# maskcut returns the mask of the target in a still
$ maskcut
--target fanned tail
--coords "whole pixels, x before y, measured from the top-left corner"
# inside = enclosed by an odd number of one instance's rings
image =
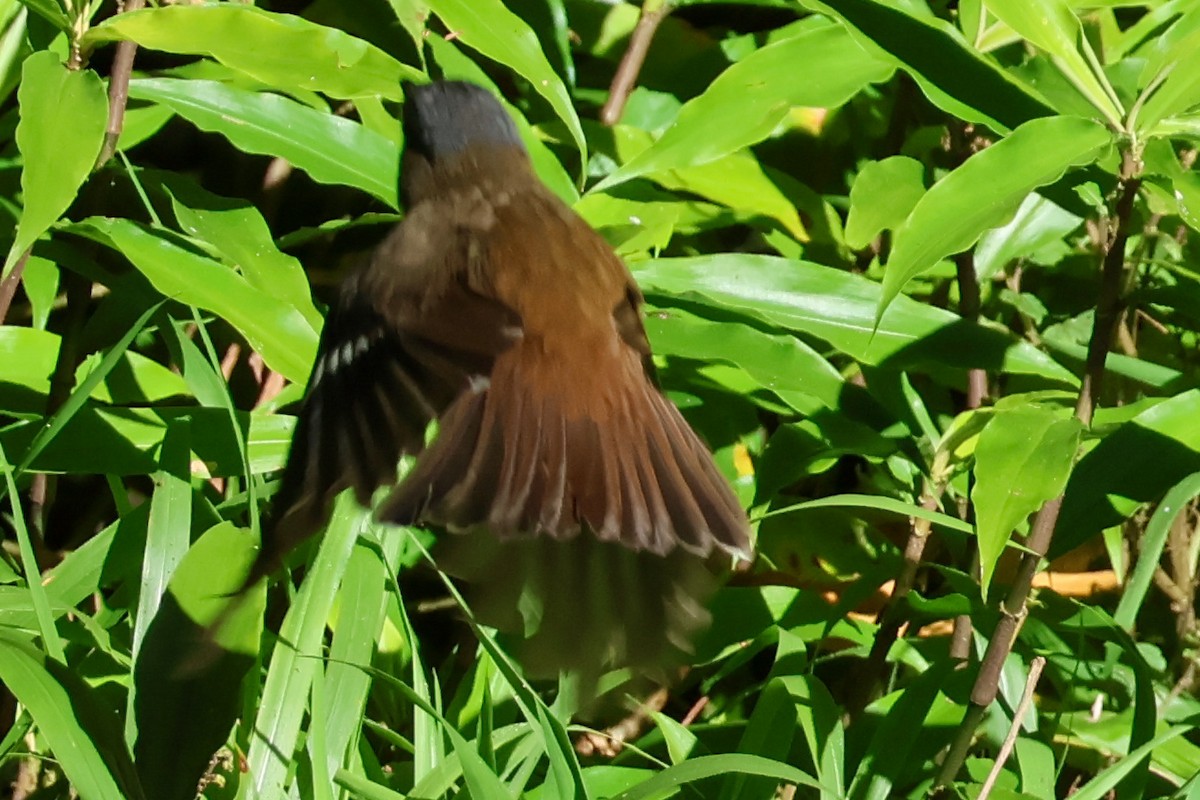
[[[538,383],[520,373],[520,360],[499,360],[490,383],[460,397],[442,417],[438,436],[379,510],[380,520],[401,524],[433,524],[467,536],[450,537],[438,554],[443,567],[473,584],[475,611],[486,623],[525,631],[525,661],[532,668],[663,665],[708,623],[702,603],[714,585],[711,568],[721,555],[749,557],[747,517],[707,450],[676,409],[642,374],[580,408],[553,391],[521,391]]]

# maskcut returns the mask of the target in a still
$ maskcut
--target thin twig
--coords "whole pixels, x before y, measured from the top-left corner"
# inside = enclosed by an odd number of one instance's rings
[[[110,73],[108,122],[101,150],[98,156],[94,169],[99,169],[113,156],[121,133],[128,99],[128,88],[137,46],[136,42],[127,39],[117,45]],[[124,12],[136,11],[144,6],[145,0],[125,0]]]
[[[1022,696],[1014,712],[1011,726],[994,762],[992,769],[981,787],[977,800],[987,800],[1006,762],[1013,750],[1021,728],[1021,722],[1031,703],[1038,682],[1046,662],[1045,656],[1037,656],[1030,662],[1029,672]]]
[[[576,744],[576,751],[585,756],[599,755],[611,758],[620,753],[625,743],[637,738],[651,721],[653,713],[661,711],[670,696],[666,688],[659,688],[638,705],[631,713],[614,725],[602,731],[590,732],[580,737]]]
[[[626,103],[635,85],[649,48],[658,27],[670,11],[671,3],[666,0],[645,0],[638,23],[632,33],[626,50],[614,75],[606,102],[600,113],[600,119],[603,124],[611,127],[620,120]]]
[[[898,638],[905,622],[906,597],[913,590],[933,523],[925,518],[913,518],[912,526],[905,546],[903,566],[896,579],[892,595],[878,617],[880,628],[874,639],[871,650],[863,667],[864,680],[856,681],[853,695],[846,705],[850,718],[856,717],[872,699],[885,671],[887,655]],[[920,506],[927,511],[937,511],[945,487],[941,485],[933,487],[927,485]]]
[[[973,621],[970,613],[957,615],[954,622],[951,642],[949,652],[950,658],[964,665],[970,660],[973,628]],[[980,559],[976,539],[972,536],[968,543],[970,554],[969,574],[978,582],[980,573]]]
[[[957,256],[955,260],[960,300],[959,309],[961,318],[975,324],[979,317],[981,302],[980,288],[976,271],[974,256],[972,252],[968,251]],[[976,367],[968,370],[967,395],[965,405],[967,409],[978,409],[987,393],[987,374],[983,368]]]
[[[977,325],[981,307],[981,294],[973,251],[967,251],[955,257],[956,275],[960,296],[959,310],[961,318]],[[950,651],[951,658],[965,665],[969,661],[972,626],[970,614],[960,614],[955,618]],[[988,392],[988,379],[986,371],[981,366],[968,369],[965,409],[972,410],[980,408]],[[971,574],[979,574],[979,559],[976,541],[973,536],[968,542]],[[960,516],[969,522],[973,515],[968,493],[960,504]]]
[[[28,260],[31,254],[31,246],[20,257],[7,277],[0,281],[0,325],[4,324],[18,285],[20,282]]]
[[[703,710],[709,703],[709,697],[706,694],[698,699],[680,721],[681,726],[687,727],[696,721]]]

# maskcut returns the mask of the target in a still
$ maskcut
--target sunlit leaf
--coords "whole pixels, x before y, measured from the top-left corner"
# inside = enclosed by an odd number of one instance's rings
[[[635,266],[634,274],[645,292],[711,303],[717,308],[749,314],[783,328],[816,336],[859,361],[902,369],[909,365],[939,363],[963,368],[976,366],[991,370],[1040,375],[1051,380],[1071,384],[1076,380],[1073,375],[1031,345],[997,329],[965,324],[956,314],[899,297],[875,330],[873,325],[881,293],[879,284],[848,272],[811,263],[755,255],[727,253],[688,259],[661,259]]]
[[[146,48],[184,54],[205,55],[279,89],[304,89],[342,98],[377,95],[395,100],[402,99],[401,80],[423,80],[422,72],[401,63],[368,42],[291,14],[275,14],[241,2],[216,4],[172,4],[115,15],[89,30],[83,39],[87,46],[118,40],[131,40]]]
[[[295,308],[253,286],[230,268],[185,248],[164,231],[122,219],[92,218],[78,225],[80,233],[91,234],[120,252],[166,296],[219,314],[237,328],[263,357],[267,364],[293,381],[305,382],[316,351],[317,331]]]
[[[1124,113],[1102,73],[1093,70],[1085,53],[1090,51],[1090,45],[1083,33],[1082,25],[1066,0],[989,0],[985,4],[989,11],[1035,45],[1048,52],[1073,85],[1111,122],[1119,123]]]
[[[1099,531],[1122,521],[1141,503],[1156,500],[1183,478],[1200,470],[1200,427],[1194,423],[1200,406],[1200,391],[1189,389],[1143,411],[1110,433],[1080,460],[1068,482],[1051,556],[1068,551]]]
[[[968,121],[982,123],[998,131],[1011,130],[1034,118],[1053,114],[1054,110],[1032,90],[969,45],[954,26],[926,11],[922,14],[918,5],[897,0],[802,0],[802,5],[843,20],[855,34],[856,41],[876,58],[890,61],[906,71],[935,105],[953,115]]]
[[[1075,460],[1082,432],[1082,424],[1063,409],[1029,405],[995,414],[981,433],[975,451],[975,483],[971,496],[976,508],[977,534],[980,559],[982,593],[986,596],[996,562],[1017,527],[1046,502],[1058,496],[1063,490]]]
[[[135,779],[131,780],[132,763],[111,717],[103,719],[91,688],[62,665],[52,661],[16,634],[0,629],[0,681],[29,712],[72,786],[85,798],[137,798],[143,795]]]
[[[264,586],[253,587],[243,595],[236,595],[257,551],[257,543],[249,532],[224,521],[208,530],[189,549],[175,571],[147,633],[135,670],[135,708],[138,736],[135,752],[143,783],[155,798],[186,800],[191,797],[214,752],[224,743],[240,709],[237,688],[254,661],[260,640],[266,595]],[[208,627],[219,622],[219,627],[210,633]]]
[[[351,120],[317,111],[280,95],[254,92],[211,81],[161,78],[132,79],[129,89],[130,97],[153,101],[171,109],[203,130],[221,134],[237,147],[249,153],[276,156],[284,159],[320,182],[353,186],[371,194],[393,207],[398,206],[397,183],[399,157],[395,146],[389,139]]]
[[[25,160],[21,178],[23,205],[14,240],[5,261],[2,273],[6,276],[21,254],[67,210],[96,161],[103,140],[108,108],[107,96],[100,78],[90,70],[69,70],[52,51],[41,51],[25,59],[18,97],[20,119],[16,131],[16,142]]]
[[[1071,167],[1091,162],[1113,144],[1112,134],[1097,122],[1077,117],[1054,117],[1031,120],[997,143],[976,154],[932,186],[918,202],[895,236],[893,249],[887,265],[879,309],[880,316],[908,280],[933,266],[941,259],[970,248],[987,229],[1006,223],[1033,189],[1054,182]]]
[[[847,245],[856,250],[864,248],[883,230],[895,229],[904,221],[925,192],[924,179],[924,166],[916,160],[903,156],[894,156],[883,160],[868,163],[857,176],[850,190],[850,207],[845,232]]]
[[[761,48],[724,71],[703,94],[684,105],[674,123],[655,144],[600,182],[595,188],[601,190],[642,175],[708,163],[768,137],[794,106],[837,107],[867,85],[888,79],[892,68],[867,53],[839,26],[823,26]],[[818,73],[797,69],[797,64],[820,63],[826,66]],[[712,119],[721,118],[721,125],[713,126]]]

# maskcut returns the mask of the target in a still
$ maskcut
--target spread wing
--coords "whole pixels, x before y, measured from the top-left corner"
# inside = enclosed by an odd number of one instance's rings
[[[326,319],[309,384],[299,416],[281,487],[273,502],[274,514],[264,531],[262,548],[246,585],[275,570],[286,553],[326,524],[335,495],[350,487],[365,506],[378,486],[394,484],[400,456],[421,452],[427,424],[441,414],[460,394],[488,378],[495,357],[521,337],[520,319],[510,308],[483,293],[468,279],[466,232],[449,230],[444,249],[433,250],[426,235],[415,243],[402,225],[377,251],[369,269],[346,280]],[[420,265],[395,262],[423,258]]]

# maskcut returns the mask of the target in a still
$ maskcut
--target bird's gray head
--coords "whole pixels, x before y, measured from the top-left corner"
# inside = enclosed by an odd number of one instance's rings
[[[513,146],[523,149],[517,129],[511,117],[491,93],[477,85],[461,81],[442,81],[426,85],[406,84],[403,116],[407,147],[413,149],[431,163],[457,155],[474,146]]]

